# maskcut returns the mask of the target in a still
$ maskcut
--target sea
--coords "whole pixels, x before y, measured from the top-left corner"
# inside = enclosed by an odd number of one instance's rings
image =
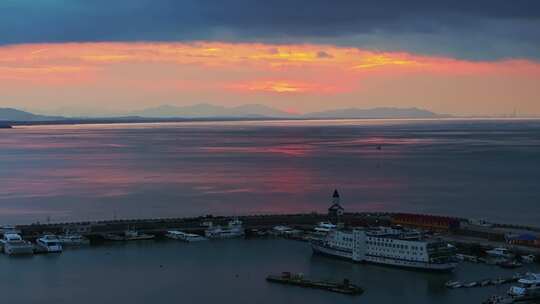
[[[446,119],[442,120],[329,120],[200,122],[21,126],[0,130],[0,224],[50,223],[70,221],[197,216],[204,215],[233,215],[326,212],[335,188],[340,192],[343,206],[347,212],[406,212],[454,216],[514,224],[540,225],[540,120],[510,119]]]

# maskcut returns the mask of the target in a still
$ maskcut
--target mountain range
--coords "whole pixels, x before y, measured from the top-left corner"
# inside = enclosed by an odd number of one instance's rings
[[[164,105],[126,113],[117,115],[114,117],[80,117],[54,116],[35,114],[28,112],[11,108],[0,108],[0,121],[21,122],[21,121],[32,122],[41,121],[48,122],[52,121],[89,120],[103,119],[112,120],[158,120],[185,119],[253,119],[276,118],[301,119],[342,119],[365,118],[430,118],[449,117],[425,110],[416,108],[400,108],[382,107],[367,109],[350,108],[325,111],[303,114],[298,114],[290,113],[259,104],[250,104],[232,107],[227,107],[209,104],[197,104],[189,106],[182,106]]]

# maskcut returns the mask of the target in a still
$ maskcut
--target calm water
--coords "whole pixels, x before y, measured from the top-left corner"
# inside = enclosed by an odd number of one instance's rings
[[[333,188],[340,188],[345,208],[350,211],[401,211],[456,215],[511,223],[540,224],[540,121],[359,121],[342,121],[197,123],[21,127],[10,130],[0,130],[0,223],[18,223],[74,220],[149,217],[189,216],[205,214],[235,214],[325,211]]]
[[[501,276],[511,276],[513,271],[491,266],[463,263],[453,274],[439,274],[418,272],[372,265],[355,264],[313,255],[308,243],[283,240],[228,240],[187,244],[173,241],[148,242],[102,246],[66,251],[60,255],[45,255],[30,257],[12,258],[0,255],[0,291],[3,303],[45,304],[74,303],[86,304],[149,303],[266,303],[270,304],[281,303],[379,303],[383,304],[398,303],[480,303],[492,294],[504,294],[510,285],[470,289],[448,290],[443,285],[449,279],[476,280]],[[316,290],[270,284],[265,281],[265,275],[282,271],[301,272],[313,278],[338,280],[346,277],[365,288],[366,292],[358,298]]]

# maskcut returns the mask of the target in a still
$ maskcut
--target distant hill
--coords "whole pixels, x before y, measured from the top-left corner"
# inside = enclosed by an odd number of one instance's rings
[[[418,108],[385,108],[361,109],[355,108],[341,109],[303,114],[292,114],[263,105],[251,104],[233,107],[227,107],[208,104],[198,104],[190,106],[179,106],[165,105],[117,116],[85,117],[71,117],[40,115],[11,108],[0,108],[0,122],[17,122],[78,123],[102,122],[103,123],[126,122],[169,121],[228,119],[236,120],[276,118],[281,119],[348,119],[363,118],[367,119],[376,118],[434,118],[449,117]]]
[[[343,118],[347,119],[362,118],[431,118],[447,117],[447,116],[434,113],[434,112],[416,108],[401,108],[379,107],[377,108],[367,109],[349,108],[310,113],[303,115],[304,118]]]
[[[234,107],[226,107],[209,104],[195,104],[197,105],[185,106],[179,106],[165,105],[133,112],[129,113],[129,115],[149,118],[173,118],[177,117],[190,118],[231,117],[229,118],[252,117],[292,117],[292,115],[288,113],[262,105],[255,104],[251,104]]]
[[[23,111],[11,108],[0,108],[0,121],[46,121],[61,120],[66,118],[59,116],[52,116],[38,115]]]

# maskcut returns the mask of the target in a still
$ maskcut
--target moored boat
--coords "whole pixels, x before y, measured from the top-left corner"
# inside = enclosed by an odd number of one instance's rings
[[[443,242],[431,239],[425,239],[416,231],[404,230],[403,228],[379,227],[372,229],[338,230],[330,231],[323,240],[312,240],[312,250],[316,253],[354,261],[416,269],[436,271],[451,271],[458,265],[454,261],[454,251]]]
[[[514,258],[515,255],[511,252],[510,251],[509,249],[501,247],[497,247],[486,251],[486,254],[492,257],[499,258],[504,258],[509,259]]]
[[[65,246],[81,246],[88,245],[90,244],[90,240],[81,235],[77,234],[65,234],[63,235],[59,235],[58,238],[60,243]]]
[[[116,241],[129,241],[146,240],[150,240],[155,238],[155,236],[150,234],[141,233],[135,230],[126,230],[121,234],[106,234],[103,236],[105,240]]]
[[[19,234],[15,233],[4,233],[3,237],[0,241],[3,248],[3,252],[8,255],[29,255],[33,254],[34,250],[34,246],[29,242],[24,240]]]
[[[62,252],[63,248],[59,240],[56,236],[51,234],[48,234],[41,237],[36,240],[36,244],[44,251],[50,253],[57,253]]]
[[[176,230],[171,230],[166,233],[166,237],[187,242],[194,242],[207,240],[208,239],[197,234],[189,233],[184,232]]]
[[[212,239],[216,239],[231,238],[241,237],[245,235],[245,232],[241,221],[237,219],[228,222],[227,226],[214,225],[211,223],[209,223],[208,227],[205,231],[205,237]]]
[[[540,299],[540,273],[528,273],[526,276],[518,280],[518,285],[510,287],[508,294],[513,297],[517,298],[536,299]]]

